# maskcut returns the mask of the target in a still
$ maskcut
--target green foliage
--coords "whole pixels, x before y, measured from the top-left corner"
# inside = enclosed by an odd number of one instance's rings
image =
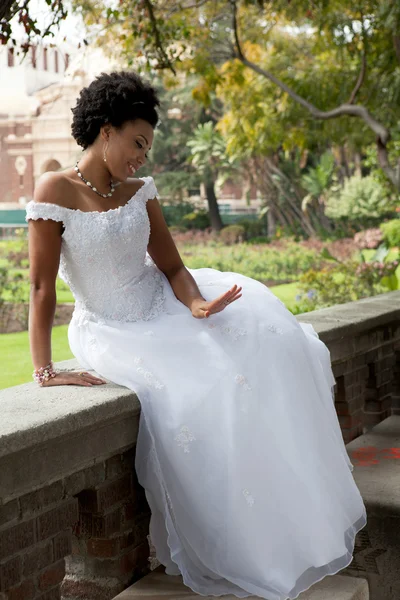
[[[238,272],[263,282],[277,282],[284,282],[297,281],[300,275],[313,267],[317,269],[322,268],[326,261],[321,257],[317,251],[305,248],[293,242],[281,242],[279,247],[264,244],[258,245],[249,245],[245,243],[238,243],[229,247],[217,242],[206,246],[191,246],[187,243],[179,250],[186,267],[195,268],[209,267],[224,271],[231,271]]]
[[[351,220],[378,218],[388,213],[392,208],[388,200],[387,194],[380,184],[371,176],[360,177],[355,175],[347,180],[342,188],[336,189],[331,192],[326,203],[326,214],[333,219],[339,219],[343,218]]]
[[[336,260],[326,249],[320,254],[332,262],[319,270],[313,268],[302,274],[299,280],[299,287],[300,293],[296,298],[296,311],[301,307],[304,312],[373,296],[382,293],[399,289],[400,274],[399,260],[387,260],[389,253],[388,249],[383,244],[375,252],[370,261],[366,261],[363,253],[360,253],[360,260],[351,259],[342,261]]]
[[[381,224],[380,228],[383,234],[384,240],[388,246],[392,248],[396,247],[400,248],[400,218],[394,219]]]
[[[27,232],[25,228],[19,228],[14,231],[15,237],[8,246],[8,250],[6,258],[8,263],[15,268],[27,268],[29,260],[28,253],[28,245]]]
[[[363,164],[364,168],[368,170],[369,174],[373,176],[385,189],[389,195],[393,195],[395,200],[399,201],[399,192],[393,190],[393,187],[390,183],[386,175],[381,168],[379,163],[376,143],[367,145],[364,149],[364,157]],[[389,161],[392,164],[396,164],[400,159],[400,132],[399,127],[392,129],[394,138],[389,142],[387,147],[388,151]]]
[[[233,161],[229,160],[226,154],[226,147],[225,142],[221,134],[216,130],[213,122],[209,121],[203,124],[199,124],[194,131],[192,138],[188,140],[187,146],[192,151],[188,159],[194,167],[207,179],[211,178],[215,180],[219,172],[224,169],[231,167]]]
[[[195,211],[187,214],[182,217],[181,223],[188,229],[200,229],[202,230],[210,227],[210,220],[208,212],[203,210],[198,210],[200,211]]]
[[[267,237],[267,225],[265,219],[250,220],[241,218],[236,221],[235,224],[240,225],[244,228],[245,232],[245,239],[248,240],[259,237]]]
[[[230,245],[245,241],[244,240],[245,234],[245,229],[242,225],[234,224],[225,227],[221,230],[219,236],[221,241],[225,244]]]
[[[251,245],[254,244],[267,244],[270,242],[270,238],[267,236],[256,236],[246,240],[246,243]]]
[[[183,198],[187,197],[187,190],[199,187],[199,177],[197,173],[187,172],[181,169],[177,171],[165,171],[156,175],[158,189],[162,190],[162,200],[167,199],[169,203],[175,204],[184,202]]]
[[[335,161],[331,152],[325,152],[321,157],[316,167],[311,167],[308,172],[301,177],[301,182],[302,186],[308,193],[302,201],[302,209],[304,210],[311,200],[315,199],[317,200],[325,194],[328,189],[331,182],[334,169]]]
[[[187,215],[193,213],[193,205],[189,202],[184,201],[170,205],[162,205],[162,212],[168,227],[177,226],[182,226],[186,229],[186,225],[183,224],[183,218]]]

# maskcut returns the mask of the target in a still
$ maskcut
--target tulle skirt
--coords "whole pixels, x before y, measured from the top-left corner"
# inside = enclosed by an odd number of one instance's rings
[[[166,568],[167,575],[182,575],[184,583],[199,595],[259,596],[268,600],[291,600],[325,576],[333,575],[351,563],[356,533],[366,525],[366,509],[352,474],[352,467],[343,440],[333,401],[334,380],[329,351],[310,324],[300,323],[265,285],[240,274],[205,268],[190,270],[204,298],[212,300],[235,284],[243,286],[242,297],[222,312],[205,319],[195,319],[174,294],[164,273],[165,311],[153,320],[127,323],[72,319],[69,329],[69,340],[72,352],[84,368],[92,368],[103,377],[135,391],[142,404],[135,467],[151,509],[150,536],[158,559]]]

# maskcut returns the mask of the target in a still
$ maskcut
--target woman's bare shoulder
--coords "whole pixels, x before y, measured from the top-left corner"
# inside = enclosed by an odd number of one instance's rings
[[[133,195],[145,184],[145,180],[138,178],[127,178],[127,180],[122,183],[121,186],[128,194]]]
[[[57,172],[46,172],[40,176],[36,183],[33,198],[35,202],[42,203],[51,203],[66,208],[73,208],[71,204],[74,194],[68,171],[59,171]]]

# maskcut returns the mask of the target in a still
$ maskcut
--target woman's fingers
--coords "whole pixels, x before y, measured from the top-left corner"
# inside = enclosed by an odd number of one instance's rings
[[[242,287],[239,287],[235,284],[232,288],[210,303],[210,305],[205,314],[206,317],[214,313],[220,312],[226,308],[230,304],[241,297]]]
[[[229,302],[234,298],[236,294],[241,293],[239,292],[243,289],[241,287],[237,289],[237,288],[236,284],[231,290],[229,290],[213,301],[212,302],[211,304],[213,308],[217,306],[222,305],[226,302],[228,301]]]
[[[233,286],[238,289],[234,289],[228,291],[228,292],[224,294],[218,299],[217,300],[218,304],[223,304],[227,302],[232,302],[237,296],[241,292],[242,288],[237,288],[237,286]]]
[[[56,377],[52,378],[43,385],[46,386],[69,385],[77,385],[81,386],[88,387],[95,385],[103,385],[108,382],[101,379],[86,372],[60,372],[56,374]]]
[[[95,384],[102,384],[106,383],[106,381],[97,377],[94,376],[88,373],[85,373],[85,380]]]

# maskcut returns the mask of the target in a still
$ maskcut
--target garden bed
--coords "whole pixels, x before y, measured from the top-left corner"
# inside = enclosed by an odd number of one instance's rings
[[[0,310],[0,334],[16,333],[28,330],[28,325],[29,303],[17,304],[9,302],[5,302]],[[64,325],[69,323],[71,319],[74,307],[74,303],[64,303],[62,304],[57,304],[54,321],[54,326]]]

